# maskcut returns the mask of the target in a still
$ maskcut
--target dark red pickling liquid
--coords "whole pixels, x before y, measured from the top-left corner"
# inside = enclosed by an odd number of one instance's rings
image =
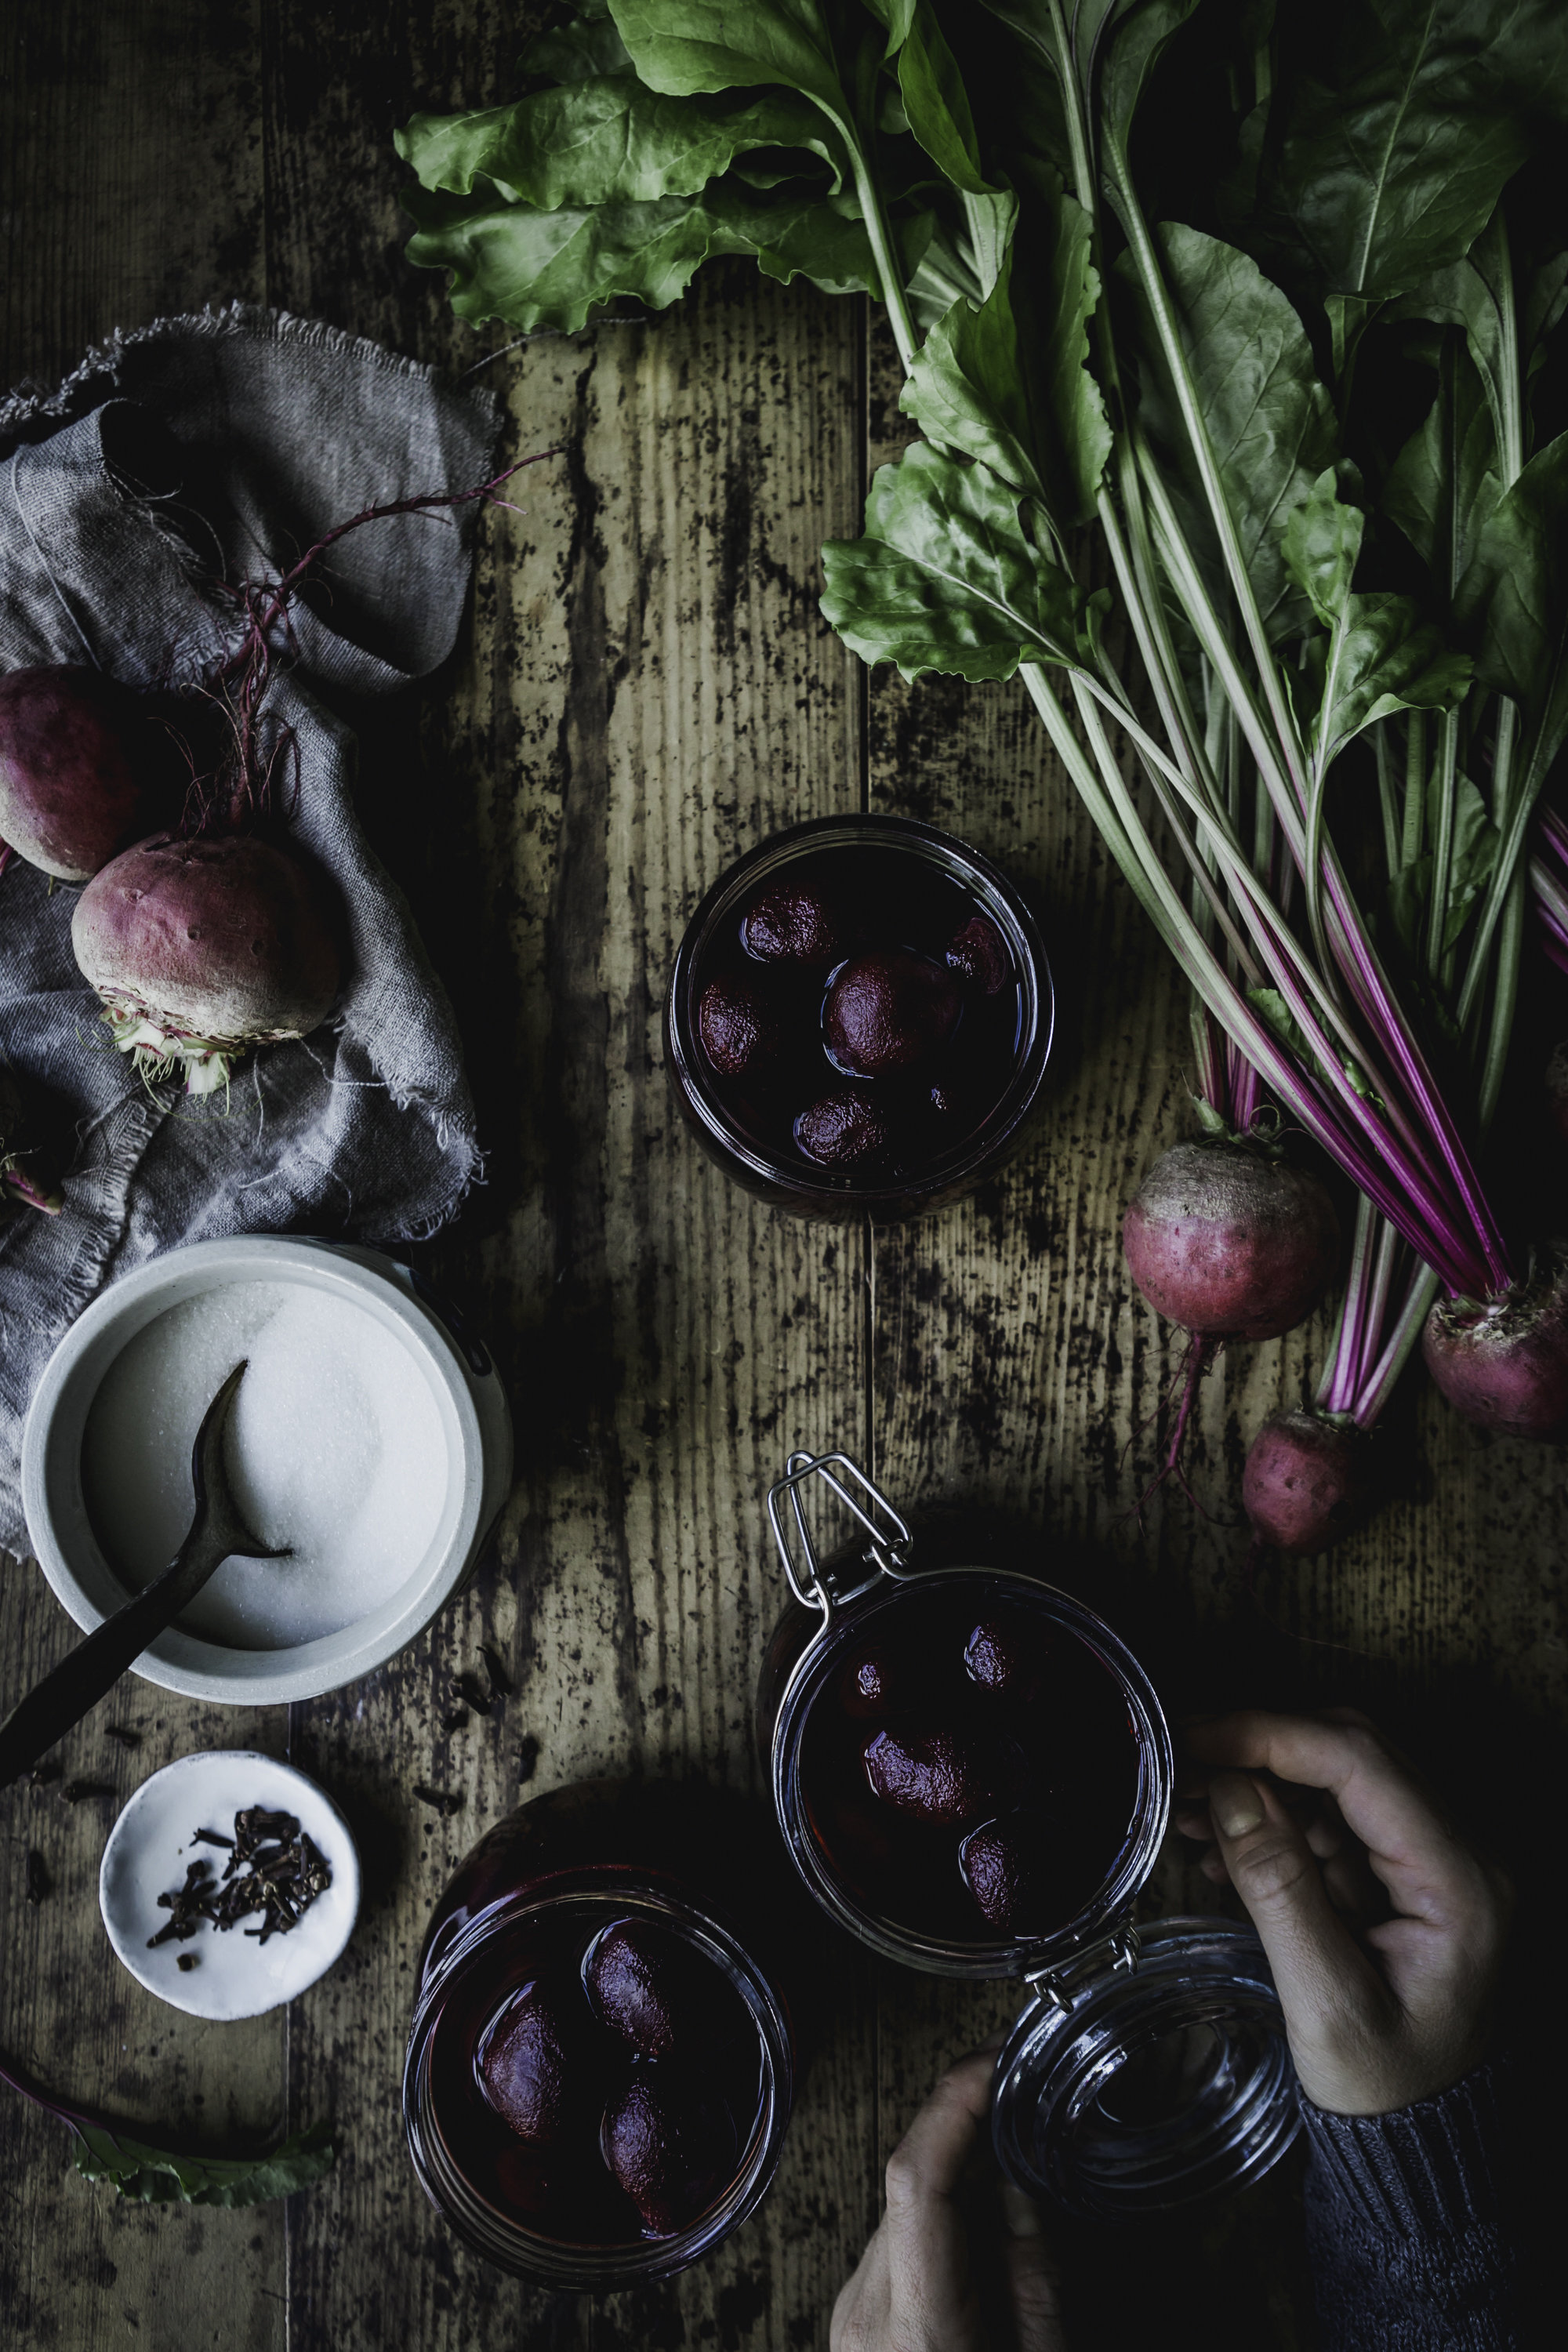
[[[835,1875],[858,1904],[897,1927],[954,1944],[1044,1937],[1061,1928],[1090,1902],[1112,1871],[1130,1834],[1139,1788],[1139,1750],[1126,1700],[1115,1679],[1087,1645],[1023,1601],[977,1604],[975,1595],[910,1587],[868,1625],[812,1706],[801,1749],[801,1783],[811,1827]]]
[[[693,982],[698,1039],[710,1078],[737,1128],[773,1157],[872,1180],[913,1175],[964,1144],[997,1107],[1016,1069],[1023,1015],[1022,984],[1002,930],[972,893],[918,856],[891,846],[826,850],[784,866],[755,889],[708,946]]]
[[[758,2123],[763,2074],[757,2030],[744,2001],[726,1975],[673,1929],[605,1907],[603,1927],[589,1935],[579,1918],[520,1924],[505,1973],[456,1985],[435,2030],[430,2053],[432,2108],[447,2146],[471,2187],[531,2233],[563,2244],[615,2246],[675,2235],[700,2217],[733,2181]]]

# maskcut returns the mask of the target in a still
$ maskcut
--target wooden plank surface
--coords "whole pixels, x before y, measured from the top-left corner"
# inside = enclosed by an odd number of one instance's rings
[[[516,453],[562,441],[569,456],[526,477],[525,517],[487,520],[471,626],[433,688],[364,724],[363,807],[458,1005],[490,1154],[485,1184],[430,1256],[440,1279],[484,1314],[519,1420],[515,1492],[474,1587],[393,1669],[277,1721],[195,1707],[139,1685],[81,1728],[65,1767],[127,1790],[169,1755],[241,1738],[288,1751],[345,1804],[369,1863],[366,1913],[343,1964],[284,2017],[203,2032],[142,1995],[111,1967],[95,1910],[96,1860],[113,1804],[18,1790],[5,1806],[3,2045],[62,2089],[225,2139],[335,2115],[344,2155],[316,2191],[247,2215],[131,2211],[65,2173],[58,2127],[11,2105],[0,2111],[0,2326],[17,2347],[107,2346],[715,2347],[746,2352],[825,2347],[831,2299],[877,2213],[879,2165],[942,2063],[1005,2019],[1012,1997],[926,1981],[842,1950],[831,2035],[805,2086],[773,2197],[714,2261],[654,2294],[605,2300],[542,2297],[464,2254],[420,2198],[403,2150],[395,2096],[419,1933],[441,1881],[473,1838],[522,1795],[603,1768],[676,1769],[753,1787],[750,1693],[778,1594],[760,1538],[760,1494],[796,1439],[859,1447],[897,1496],[931,1514],[931,1539],[1010,1549],[1085,1592],[1130,1633],[1175,1709],[1237,1699],[1352,1699],[1393,1721],[1482,1813],[1510,1792],[1500,1836],[1523,1856],[1542,1835],[1562,1709],[1561,1455],[1485,1443],[1426,1398],[1412,1418],[1422,1488],[1327,1563],[1249,1577],[1230,1504],[1244,1444],[1272,1402],[1297,1394],[1321,1327],[1226,1358],[1204,1386],[1192,1469],[1214,1521],[1167,1496],[1130,1517],[1175,1350],[1129,1291],[1115,1239],[1121,1207],[1143,1165],[1183,1129],[1184,1003],[1013,691],[865,680],[816,613],[820,541],[854,528],[868,470],[898,439],[885,352],[859,310],[734,270],[651,325],[532,341],[490,362]],[[216,0],[21,1],[7,17],[0,166],[15,241],[0,315],[3,380],[56,378],[111,327],[234,295],[268,299],[462,368],[509,341],[454,326],[435,280],[403,263],[390,130],[411,111],[502,97],[527,16],[487,0],[420,0],[404,15]],[[898,1231],[821,1233],[763,1211],[727,1187],[673,1118],[661,1068],[658,1012],[674,944],[697,898],[740,847],[791,817],[870,803],[951,825],[1037,894],[1058,971],[1062,1024],[1044,1128],[1026,1159],[945,1217]],[[1292,2168],[1258,2191],[1142,2236],[1135,2263],[1083,2231],[1060,2233],[1080,2345],[1128,2346],[1184,2313],[1267,2352],[1311,2343]],[[64,1621],[29,1567],[0,1591],[0,1635],[18,1684],[64,1646]],[[488,1641],[513,1664],[517,1695],[448,1732],[456,1678]],[[1150,1906],[1214,1908],[1214,1892],[1171,1858]],[[47,1852],[54,1892],[26,1904],[26,1851]],[[463,1798],[447,1821],[411,1796],[421,1780]],[[1527,1906],[1525,1949],[1556,1925],[1547,1895]],[[141,1726],[141,1748],[114,1748],[108,1720]]]

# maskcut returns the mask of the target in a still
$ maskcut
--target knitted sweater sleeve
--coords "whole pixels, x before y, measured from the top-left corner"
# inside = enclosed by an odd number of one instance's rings
[[[1499,2182],[1500,2134],[1498,2071],[1488,2064],[1439,2095],[1383,2116],[1341,2116],[1301,2101],[1310,2157],[1305,2186],[1308,2239],[1323,2352],[1513,2352],[1522,2343],[1515,2313],[1515,2255]]]

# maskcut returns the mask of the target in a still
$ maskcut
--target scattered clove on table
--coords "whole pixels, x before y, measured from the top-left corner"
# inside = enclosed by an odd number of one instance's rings
[[[505,1698],[514,1695],[515,1684],[494,1646],[490,1644],[481,1644],[481,1653],[493,1697]]]
[[[489,1716],[493,1700],[476,1675],[470,1671],[464,1671],[456,1677],[458,1690],[465,1701],[479,1714]]]
[[[420,1801],[445,1817],[450,1817],[462,1810],[465,1801],[462,1793],[438,1790],[426,1784],[416,1784],[413,1792]]]
[[[73,1805],[88,1800],[116,1797],[118,1792],[110,1783],[83,1780],[74,1780],[65,1783],[60,1792],[65,1802]]]

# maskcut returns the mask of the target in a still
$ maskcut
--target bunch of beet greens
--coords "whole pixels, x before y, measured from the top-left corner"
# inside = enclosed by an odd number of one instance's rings
[[[1563,199],[1540,157],[1568,115],[1568,17],[1549,0],[988,0],[984,6],[890,0],[597,0],[523,59],[533,84],[512,104],[458,118],[416,117],[397,142],[418,176],[411,258],[448,268],[461,316],[574,329],[632,299],[668,305],[711,255],[752,253],[764,271],[882,301],[906,375],[901,404],[924,436],[874,477],[861,540],[826,548],[825,613],[865,660],[989,681],[1021,675],[1070,780],[1194,992],[1200,1137],[1153,1171],[1128,1217],[1128,1252],[1141,1286],[1205,1346],[1285,1329],[1312,1305],[1336,1263],[1332,1210],[1281,1154],[1282,1131],[1309,1136],[1360,1192],[1349,1281],[1331,1360],[1310,1412],[1276,1417],[1249,1462],[1246,1499],[1260,1531],[1313,1550],[1347,1525],[1366,1488],[1363,1443],[1418,1338],[1444,1392],[1489,1428],[1545,1436],[1568,1429],[1568,1260],[1503,1228],[1477,1169],[1502,1080],[1520,981],[1530,816],[1568,725],[1563,319],[1568,287]]]

